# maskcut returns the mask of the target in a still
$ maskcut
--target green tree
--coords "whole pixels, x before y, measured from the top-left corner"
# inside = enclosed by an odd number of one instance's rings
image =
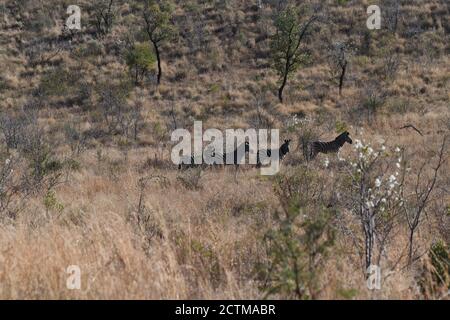
[[[272,36],[270,45],[271,49],[272,61],[273,67],[279,76],[280,86],[278,90],[278,99],[283,103],[283,91],[286,85],[289,76],[297,70],[299,66],[306,62],[309,56],[301,47],[303,41],[311,24],[316,20],[316,16],[313,15],[303,23],[301,17],[305,14],[304,10],[300,10],[292,7],[287,7],[276,16],[275,21],[276,33]]]
[[[157,84],[160,84],[162,72],[161,63],[161,51],[160,53],[161,46],[164,42],[174,38],[176,33],[175,28],[171,20],[173,9],[171,5],[166,1],[160,1],[150,0],[145,2],[143,12],[144,26],[144,30],[153,46],[156,55],[158,71],[157,78]]]
[[[126,62],[130,70],[134,77],[135,84],[138,85],[143,79],[146,73],[153,68],[156,60],[155,56],[150,47],[149,44],[144,43],[142,44],[135,44],[133,48],[129,50],[126,56]]]

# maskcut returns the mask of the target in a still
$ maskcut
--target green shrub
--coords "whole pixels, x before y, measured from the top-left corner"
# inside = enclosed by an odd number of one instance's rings
[[[56,193],[52,190],[49,190],[44,197],[43,202],[48,214],[52,210],[59,214],[63,211],[64,207],[64,205],[58,201],[56,197]]]
[[[148,43],[143,43],[139,44],[135,44],[133,48],[127,53],[126,58],[126,62],[133,77],[136,85],[138,85],[144,78],[149,71],[153,68],[156,61],[156,58],[153,52]]]

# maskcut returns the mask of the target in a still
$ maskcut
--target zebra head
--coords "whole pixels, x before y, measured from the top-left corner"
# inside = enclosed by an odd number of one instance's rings
[[[279,150],[280,152],[280,158],[282,158],[290,151],[289,148],[289,144],[291,141],[291,139],[286,139],[288,140],[284,140],[284,142],[281,146]]]
[[[245,152],[250,152],[250,146],[248,141],[245,141],[244,148]]]
[[[345,142],[352,144],[352,140],[349,136],[349,132],[347,131],[344,132],[338,136],[338,137],[334,140],[338,142],[340,146],[344,145]]]

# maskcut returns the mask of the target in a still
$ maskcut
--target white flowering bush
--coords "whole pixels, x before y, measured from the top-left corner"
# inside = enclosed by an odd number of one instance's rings
[[[349,182],[347,186],[348,203],[351,211],[361,223],[364,237],[364,246],[365,266],[367,268],[374,263],[374,254],[377,253],[375,264],[379,265],[389,240],[389,236],[396,216],[402,203],[401,188],[403,179],[402,168],[404,165],[402,158],[402,152],[398,147],[390,153],[384,145],[376,148],[359,140],[355,140],[354,146],[356,153],[356,158],[349,160],[348,164]]]

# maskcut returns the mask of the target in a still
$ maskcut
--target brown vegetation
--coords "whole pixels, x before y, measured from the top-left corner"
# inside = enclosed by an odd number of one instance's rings
[[[376,1],[388,18],[380,30],[366,30],[366,1],[304,1],[315,18],[300,46],[309,56],[283,85],[283,103],[278,102],[279,75],[273,68],[271,41],[276,31],[274,17],[289,1],[213,1],[196,0],[161,2],[161,9],[140,6],[141,1],[78,1],[82,9],[82,31],[64,29],[69,1],[30,0],[22,1],[0,1],[0,138],[0,298],[189,299],[197,298],[254,299],[263,297],[305,299],[350,299],[355,298],[446,299],[449,287],[450,203],[450,163],[448,159],[450,125],[449,98],[449,11],[444,0]],[[202,120],[204,128],[280,128],[281,139],[292,139],[290,151],[283,161],[280,173],[272,177],[261,176],[256,168],[246,165],[235,174],[235,168],[196,168],[180,171],[170,160],[170,132],[178,127],[192,130],[193,120]],[[346,129],[362,146],[345,145],[339,155],[320,155],[309,163],[302,156],[309,140],[329,141]],[[154,50],[158,65],[150,69],[151,55],[145,51],[145,68],[137,64],[127,65],[127,53],[140,46]],[[366,283],[366,266],[374,262],[382,268],[381,290],[368,290]],[[81,290],[68,290],[66,267],[77,264],[81,269]],[[151,17],[163,13],[156,35],[152,33]]]

